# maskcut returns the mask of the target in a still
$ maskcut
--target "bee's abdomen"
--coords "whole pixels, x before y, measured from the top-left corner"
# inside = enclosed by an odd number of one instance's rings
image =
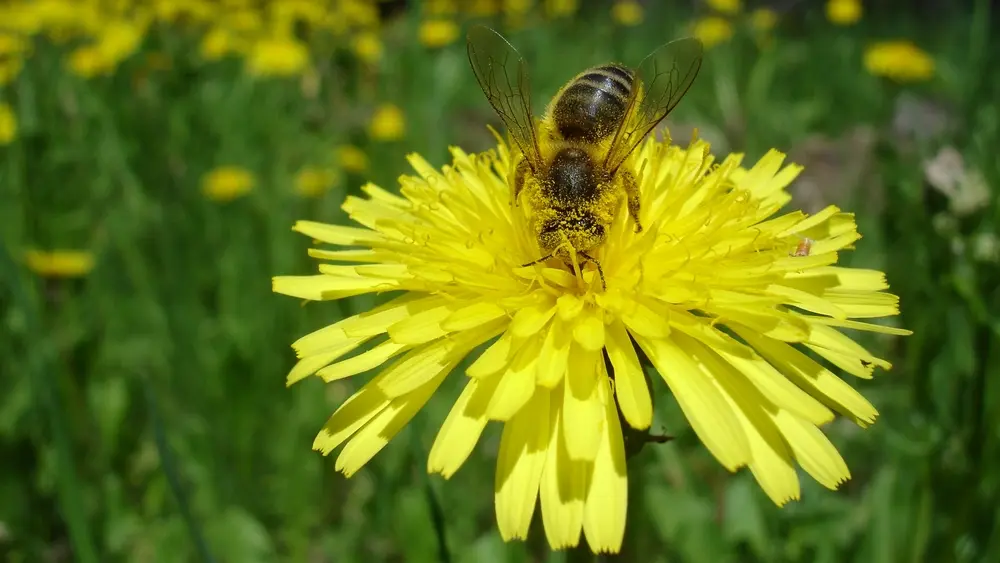
[[[625,116],[634,78],[632,71],[618,64],[609,64],[588,69],[576,77],[563,91],[553,107],[553,115],[556,127],[562,137],[570,141],[596,142],[613,134],[619,127]]]

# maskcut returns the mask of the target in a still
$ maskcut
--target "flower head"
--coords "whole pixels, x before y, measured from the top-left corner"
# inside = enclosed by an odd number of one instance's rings
[[[440,48],[449,45],[458,39],[460,29],[454,20],[445,18],[434,18],[421,22],[419,30],[419,41],[425,46],[431,48]]]
[[[605,289],[592,266],[578,273],[558,259],[523,267],[539,257],[538,245],[525,226],[523,206],[511,207],[511,155],[502,143],[497,151],[473,156],[453,148],[454,163],[438,172],[419,156],[409,157],[417,175],[401,178],[401,196],[369,184],[362,189],[367,197],[349,197],[342,207],[359,227],[300,221],[294,230],[337,248],[310,250],[321,263],[318,275],[275,277],[274,291],[307,300],[330,300],[368,293],[399,292],[385,304],[302,337],[292,345],[300,359],[287,378],[290,384],[314,374],[329,382],[379,368],[379,373],[335,412],[313,443],[324,455],[343,445],[335,467],[350,476],[368,462],[419,410],[458,363],[480,345],[488,344],[466,371],[464,389],[441,428],[429,455],[428,469],[449,478],[467,460],[489,420],[504,423],[496,470],[495,501],[498,526],[504,539],[524,538],[538,502],[548,541],[554,549],[578,544],[582,532],[593,551],[618,551],[624,532],[627,497],[625,448],[620,420],[639,431],[652,425],[652,401],[639,351],[649,358],[703,443],[731,472],[746,466],[777,505],[800,496],[796,463],[826,487],[835,488],[849,477],[848,467],[819,428],[840,413],[865,427],[876,419],[876,409],[830,369],[869,379],[875,367],[891,367],[840,332],[841,327],[904,335],[905,331],[857,320],[898,314],[898,302],[880,272],[836,267],[837,255],[859,239],[852,216],[832,206],[813,216],[798,212],[775,216],[791,196],[784,190],[800,170],[773,150],[750,168],[742,167],[740,154],[715,164],[706,142],[697,139],[686,149],[651,140],[640,146],[630,165],[639,173],[644,231],[636,233],[622,208],[597,254],[607,280]]]
[[[860,0],[828,0],[825,7],[826,16],[828,20],[836,25],[847,26],[855,24],[861,18],[862,12],[862,8]]]
[[[644,10],[642,4],[634,0],[617,0],[613,5],[611,9],[611,15],[613,20],[619,24],[625,26],[636,26],[642,22],[644,17]]]
[[[0,102],[0,146],[10,144],[16,138],[18,126],[16,114],[11,106],[4,102]]]
[[[309,64],[309,53],[306,45],[291,36],[275,36],[260,39],[253,46],[248,54],[247,63],[248,70],[252,75],[264,77],[273,76],[292,76],[301,74]]]
[[[869,73],[876,76],[883,76],[899,82],[913,82],[929,80],[934,75],[935,65],[934,60],[930,55],[908,40],[895,40],[875,43],[867,47],[864,54],[864,64]]]
[[[249,192],[253,187],[255,182],[252,174],[243,168],[232,166],[222,166],[209,171],[202,179],[202,191],[205,196],[214,201],[225,202],[239,198]]]
[[[733,35],[733,28],[731,23],[727,19],[717,16],[708,16],[696,21],[693,27],[692,32],[694,36],[701,40],[706,49],[712,47],[730,40]]]
[[[383,104],[376,109],[371,118],[369,125],[369,133],[373,139],[383,141],[394,141],[404,138],[406,130],[405,116],[401,108],[393,104]]]
[[[89,251],[67,250],[60,250],[46,251],[33,249],[27,251],[25,255],[25,263],[31,271],[41,276],[51,278],[72,278],[83,277],[93,269],[94,263],[94,256]]]

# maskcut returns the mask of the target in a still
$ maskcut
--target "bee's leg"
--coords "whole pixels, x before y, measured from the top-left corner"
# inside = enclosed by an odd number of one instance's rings
[[[604,274],[603,269],[599,261],[588,254],[581,251],[577,251],[577,254],[584,258],[588,262],[594,263],[597,268],[602,283],[602,287],[605,291],[607,289],[606,282]]]
[[[531,170],[530,164],[527,159],[522,158],[518,163],[515,170],[512,196],[513,198],[513,206],[518,206],[518,197],[523,187],[528,174]]]
[[[642,226],[640,220],[640,195],[638,182],[632,172],[628,170],[620,169],[619,174],[627,196],[628,211],[635,224],[634,232],[638,233],[642,231]]]
[[[526,267],[545,262],[555,256],[558,249],[538,259],[532,261],[525,264],[521,265],[521,267]]]

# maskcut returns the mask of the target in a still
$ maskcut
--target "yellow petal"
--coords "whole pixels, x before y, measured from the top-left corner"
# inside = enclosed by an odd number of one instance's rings
[[[668,336],[670,332],[669,318],[659,315],[643,303],[636,302],[631,310],[623,311],[621,317],[631,333],[653,339],[664,338]]]
[[[428,458],[428,472],[436,472],[448,479],[456,472],[472,452],[488,421],[486,409],[500,379],[499,377],[492,377],[481,380],[470,379],[442,425],[436,437]]]
[[[631,427],[639,430],[648,429],[652,421],[652,404],[650,390],[647,386],[645,375],[633,345],[624,325],[616,320],[607,327],[606,345],[608,355],[614,370],[614,388],[618,404],[625,419]]]
[[[870,293],[842,292],[838,290],[832,290],[825,293],[824,297],[841,311],[849,318],[873,318],[894,316],[899,314],[899,299],[896,295],[885,293]],[[802,309],[813,310],[803,305]],[[827,314],[817,310],[812,312]],[[837,318],[846,318],[831,315]]]
[[[835,448],[817,427],[804,422],[787,412],[780,411],[775,418],[777,424],[794,454],[796,459],[808,473],[824,486],[830,489],[836,489],[844,482],[850,479],[850,472],[845,462]]]
[[[879,291],[888,289],[888,284],[884,273],[876,270],[859,269],[829,266],[818,268],[814,268],[797,272],[786,273],[785,284],[800,290],[815,294],[821,294],[825,291],[836,289],[859,291]]]
[[[834,419],[834,414],[830,409],[790,381],[769,363],[756,354],[751,358],[745,358],[732,355],[723,350],[716,352],[742,374],[770,401],[779,407],[789,411],[816,425],[820,425],[828,423]]]
[[[739,422],[712,379],[701,371],[686,352],[680,348],[671,340],[652,340],[636,335],[636,339],[671,390],[685,416],[690,422],[695,432],[713,455],[729,470],[733,471],[749,462],[751,456],[748,442]]]
[[[600,442],[600,434],[603,423],[602,408],[598,400],[598,388],[599,380],[607,379],[603,366],[603,359],[599,353],[585,350],[574,345],[570,356],[563,396],[562,412],[564,425],[573,431],[563,433],[566,440],[566,445],[570,458],[575,460],[594,461]]]
[[[448,332],[441,327],[441,322],[450,316],[454,311],[453,306],[443,305],[408,316],[395,323],[388,328],[389,339],[401,344],[422,344],[442,337]]]
[[[576,317],[583,309],[585,303],[583,300],[572,294],[562,294],[557,301],[557,306],[560,319],[564,321],[569,321]]]
[[[587,313],[574,324],[573,332],[574,340],[584,349],[590,351],[600,351],[604,346],[605,334],[604,325],[601,319],[595,313],[591,312]]]
[[[321,242],[342,246],[367,245],[383,240],[382,235],[377,232],[367,229],[328,224],[310,221],[297,221],[292,229]]]
[[[778,409],[736,369],[720,357],[714,349],[688,337],[682,344],[687,349],[691,350],[696,358],[712,375],[719,384],[722,393],[739,421],[747,438],[751,453],[750,470],[765,492],[779,506],[800,497],[800,489],[796,469],[792,460],[792,453],[771,417]]]
[[[565,428],[561,423],[561,409],[557,401],[552,406],[550,418],[553,430],[542,475],[539,495],[545,533],[550,547],[554,549],[562,549],[578,545],[582,529],[584,508],[584,503],[590,487],[590,478],[593,471],[593,463],[571,460],[565,446],[564,438]]]
[[[563,381],[567,368],[571,343],[567,327],[557,320],[550,323],[546,337],[539,354],[539,360],[536,381],[538,385],[551,389]]]
[[[551,432],[549,411],[550,391],[537,387],[535,394],[527,406],[504,425],[498,456],[495,481],[495,507],[498,527],[501,537],[506,541],[526,538],[534,511]]]
[[[366,293],[378,290],[387,291],[394,289],[387,280],[378,278],[340,278],[322,274],[310,276],[275,276],[272,280],[272,292],[313,301],[334,300]]]
[[[863,347],[845,335],[833,328],[821,325],[814,325],[808,342],[806,346],[824,358],[848,373],[863,378],[871,378],[875,365],[884,369],[891,369],[891,363],[874,356]]]
[[[380,388],[390,397],[396,397],[409,393],[443,370],[448,373],[467,354],[475,347],[499,333],[502,329],[505,322],[498,320],[470,330],[461,332],[424,345],[409,352],[385,370],[380,380]]]
[[[305,378],[314,374],[319,370],[337,359],[344,354],[352,350],[358,346],[358,341],[344,343],[340,348],[335,348],[327,352],[317,354],[306,357],[299,360],[289,373],[286,379],[286,385],[289,386]]]
[[[727,324],[733,320],[767,337],[788,342],[802,342],[808,338],[810,329],[808,324],[801,318],[790,313],[771,308],[751,306],[744,307],[727,305],[723,306],[715,305],[709,311],[716,315],[720,323]]]
[[[330,382],[359,374],[377,367],[404,350],[408,349],[410,346],[387,340],[382,342],[370,350],[320,369],[317,373],[324,381]]]
[[[389,405],[367,423],[361,430],[357,432],[343,448],[337,459],[335,467],[347,477],[351,477],[373,457],[409,422],[419,409],[421,409],[443,380],[447,372],[442,372],[407,395],[393,399]]]
[[[528,337],[536,335],[554,315],[556,310],[555,306],[542,305],[538,306],[528,307],[518,310],[511,323],[510,329],[514,336],[521,337]]]
[[[509,328],[503,335],[487,348],[466,370],[468,376],[474,378],[484,378],[500,372],[507,366],[514,353],[523,342],[522,340],[515,343]]]
[[[491,420],[505,421],[509,420],[524,407],[534,394],[538,357],[538,353],[541,346],[539,339],[531,339],[519,350],[507,371],[500,376],[501,380],[495,391],[487,409],[488,415]]]
[[[467,330],[504,316],[506,312],[503,308],[493,303],[485,301],[480,301],[466,306],[456,310],[440,323],[440,327],[444,330],[449,332]]]
[[[331,416],[315,439],[313,445],[313,449],[327,455],[361,428],[369,421],[389,406],[390,400],[378,387],[378,377],[376,377],[342,404]]]
[[[786,298],[788,303],[808,311],[837,318],[844,319],[850,316],[845,310],[835,304],[830,300],[826,298],[817,296],[791,287],[774,284],[765,287],[766,292]]]
[[[348,337],[374,336],[386,333],[390,326],[410,316],[438,306],[444,302],[443,298],[437,296],[425,297],[419,297],[419,294],[407,294],[382,306],[356,315],[344,321],[343,330]]]
[[[609,383],[605,380],[599,383],[599,401],[602,405],[604,418],[590,486],[584,509],[584,532],[590,547],[596,553],[616,553],[620,551],[625,529],[628,497],[627,476],[623,438],[614,402],[610,397]]]
[[[866,426],[874,422],[878,414],[873,405],[852,387],[812,359],[787,344],[760,337],[751,332],[738,328],[733,328],[741,337],[755,348],[772,364],[799,386],[825,402],[851,418],[860,425]]]

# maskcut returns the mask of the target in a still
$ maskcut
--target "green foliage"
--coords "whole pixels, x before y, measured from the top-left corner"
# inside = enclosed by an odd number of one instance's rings
[[[290,341],[373,303],[369,297],[303,308],[270,292],[271,275],[311,273],[306,241],[289,230],[296,218],[343,222],[340,201],[367,179],[391,189],[411,150],[444,165],[448,144],[481,151],[492,141],[483,124],[495,121],[476,86],[461,42],[433,51],[415,42],[416,16],[407,14],[384,30],[385,53],[375,79],[343,50],[317,60],[318,91],[310,94],[298,79],[250,79],[234,61],[202,62],[193,36],[166,27],[148,35],[142,50],[108,76],[84,80],[64,71],[61,48],[39,41],[28,68],[2,91],[18,118],[18,137],[0,151],[0,313],[5,338],[0,339],[0,559],[11,561],[438,561],[443,546],[453,562],[577,561],[579,553],[549,554],[539,527],[526,544],[502,544],[493,522],[492,485],[498,435],[490,428],[465,466],[448,482],[426,475],[425,462],[437,428],[458,392],[461,374],[455,373],[412,424],[351,481],[335,473],[332,460],[310,451],[312,439],[330,413],[369,376],[324,385],[312,378],[287,390],[282,379],[294,361]],[[1000,561],[1000,268],[997,257],[975,249],[1000,229],[999,90],[997,43],[989,37],[987,1],[971,16],[924,23],[864,21],[853,29],[834,28],[812,16],[781,23],[764,46],[749,27],[708,52],[702,74],[672,120],[675,137],[686,138],[693,124],[720,150],[745,150],[752,159],[772,147],[795,152],[817,134],[843,141],[858,125],[873,128],[875,141],[860,154],[852,144],[834,155],[831,175],[864,158],[874,162],[847,182],[827,186],[818,198],[855,210],[865,238],[847,260],[854,266],[884,269],[903,303],[900,324],[915,331],[911,338],[864,341],[896,365],[871,381],[851,381],[880,409],[880,421],[865,431],[839,420],[827,429],[854,474],[840,492],[827,491],[805,478],[802,501],[775,508],[747,473],[727,474],[698,442],[659,381],[656,424],[677,437],[667,445],[652,444],[630,461],[630,514],[622,561],[736,561]],[[662,26],[686,17],[650,7],[643,26],[615,28],[603,12],[581,14],[579,20],[535,22],[509,35],[532,65],[536,108],[579,68],[612,58],[632,62],[679,30]],[[904,34],[936,54],[940,77],[925,85],[903,87],[866,74],[860,56],[867,41]],[[991,189],[987,204],[961,215],[925,181],[924,165],[944,145],[954,146]],[[372,160],[366,178],[338,169],[340,187],[311,200],[295,194],[293,176],[305,166],[329,166],[336,145],[359,144]],[[894,103],[907,92],[942,101],[954,109],[954,128],[926,135],[902,135],[892,126]],[[28,248],[84,248],[96,256],[96,267],[83,279],[45,279],[29,271],[21,258]],[[199,185],[204,174],[224,164],[252,171],[257,183],[247,195],[226,203],[206,199]],[[364,133],[368,114],[381,103],[396,103],[406,114],[407,137],[380,143]],[[146,72],[152,52],[171,60],[171,69]],[[808,170],[832,165],[804,158]]]

